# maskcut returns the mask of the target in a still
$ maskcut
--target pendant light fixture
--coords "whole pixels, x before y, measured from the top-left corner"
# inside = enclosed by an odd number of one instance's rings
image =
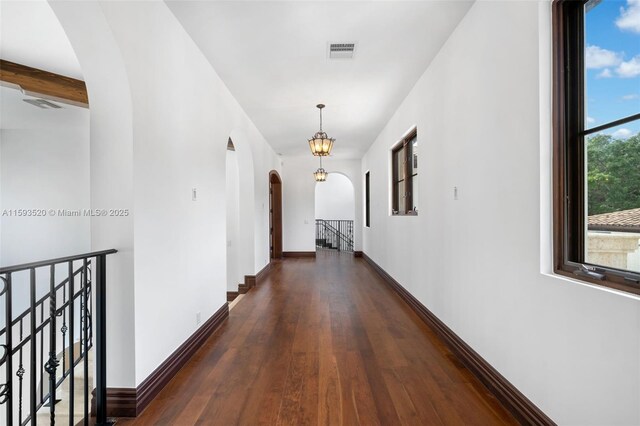
[[[324,182],[326,181],[327,173],[322,167],[322,158],[320,155],[320,168],[319,168],[313,173],[316,182]]]
[[[335,139],[328,137],[326,133],[322,131],[322,109],[326,106],[323,104],[318,104],[317,107],[320,111],[320,130],[308,141],[311,151],[314,156],[329,156]]]

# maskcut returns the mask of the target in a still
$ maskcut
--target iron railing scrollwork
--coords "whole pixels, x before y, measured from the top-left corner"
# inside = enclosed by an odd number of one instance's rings
[[[316,219],[316,247],[321,248],[340,251],[353,252],[354,248],[353,237],[353,220],[334,220]]]
[[[106,318],[105,314],[106,292],[106,256],[117,251],[112,249],[32,263],[0,268],[0,310],[4,310],[4,319],[0,318],[0,407],[0,424],[13,425],[34,425],[46,422],[54,426],[57,417],[67,417],[69,425],[75,425],[81,416],[84,425],[89,425],[90,389],[90,354],[95,345],[96,425],[107,424],[106,411]],[[81,411],[76,412],[75,372],[80,369],[83,376],[82,399],[83,406]],[[58,414],[57,395],[66,401],[66,409]],[[95,321],[96,326],[95,343],[93,325]],[[64,385],[61,391],[64,395],[56,392]],[[95,313],[92,307],[95,298]]]

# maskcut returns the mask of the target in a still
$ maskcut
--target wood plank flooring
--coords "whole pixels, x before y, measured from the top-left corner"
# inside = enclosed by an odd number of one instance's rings
[[[204,345],[137,419],[120,419],[119,424],[154,425],[470,425],[518,424],[493,396],[457,360],[430,329],[393,293],[364,261],[347,254],[319,251],[317,259],[288,259],[276,262],[265,283],[251,290],[233,309],[228,320]]]

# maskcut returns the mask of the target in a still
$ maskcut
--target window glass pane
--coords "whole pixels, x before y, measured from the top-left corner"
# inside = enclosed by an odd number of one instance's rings
[[[410,162],[408,166],[408,173],[410,177],[412,185],[411,198],[412,205],[408,207],[414,212],[417,213],[418,197],[418,175],[417,177],[418,169],[418,142],[417,137],[409,142],[411,151]]]
[[[404,179],[404,165],[406,153],[405,152],[405,147],[403,147],[396,151],[396,154],[394,166],[396,168],[397,172],[397,180],[401,180]]]
[[[398,213],[402,214],[406,213],[405,200],[405,183],[406,182],[402,181],[398,183],[398,190],[396,195],[397,199]]]
[[[586,3],[584,23],[585,27],[585,129],[596,127],[640,112],[640,6],[636,0],[591,0]]]
[[[418,184],[419,180],[417,175],[412,178],[412,195],[413,211],[417,213],[418,211],[418,199],[419,191]]]
[[[396,182],[398,178],[397,176],[398,172],[397,165],[397,153],[396,151],[392,151],[392,182]]]
[[[586,184],[587,240],[585,255],[587,262],[599,265],[640,272],[640,120],[590,135],[586,138],[586,160],[587,180]]]
[[[411,162],[409,166],[409,173],[410,175],[417,174],[418,172],[418,143],[417,138],[415,138],[410,142],[411,144]]]

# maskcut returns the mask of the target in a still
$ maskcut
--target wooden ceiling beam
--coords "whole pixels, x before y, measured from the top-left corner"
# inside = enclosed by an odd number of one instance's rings
[[[75,79],[46,71],[0,59],[0,81],[3,85],[18,86],[26,94],[32,96],[87,108],[89,105],[86,87],[84,81]]]

